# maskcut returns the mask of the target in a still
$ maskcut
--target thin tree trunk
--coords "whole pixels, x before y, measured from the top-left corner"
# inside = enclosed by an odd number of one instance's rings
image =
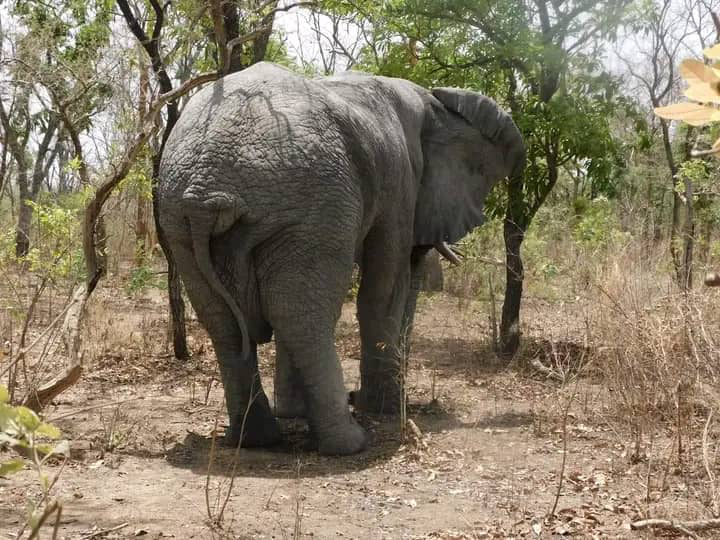
[[[17,131],[11,122],[9,117],[0,99],[0,118],[5,134],[5,143],[8,147],[17,166],[18,200],[19,205],[15,239],[15,253],[17,257],[26,256],[29,250],[29,236],[31,217],[31,209],[24,203],[29,196],[28,173],[28,165],[25,156],[25,151],[28,139],[26,136],[21,144]],[[28,124],[27,129],[31,129]]]
[[[683,264],[678,242],[682,232],[682,209],[684,204],[680,195],[676,190],[678,183],[678,168],[673,155],[670,138],[668,125],[666,121],[661,119],[660,122],[663,141],[663,146],[667,164],[669,168],[673,197],[672,218],[670,231],[669,248],[675,272],[676,280],[680,287],[684,289]]]
[[[15,238],[15,253],[16,257],[24,257],[28,254],[30,247],[30,232],[32,216],[32,208],[27,204],[30,199],[27,187],[27,175],[23,175],[25,181],[21,181],[19,176],[18,182],[20,190],[19,200],[18,215]]]
[[[4,196],[6,181],[7,183],[9,179],[8,162],[8,148],[7,144],[3,144],[2,149],[2,156],[0,159],[0,205]]]
[[[159,220],[157,190],[158,174],[162,153],[167,139],[179,116],[178,106],[176,100],[168,103],[166,107],[167,119],[159,149],[153,157],[152,198],[153,215],[158,241],[165,256],[168,267],[168,294],[170,317],[173,334],[173,345],[175,358],[182,360],[189,358],[186,336],[185,319],[185,308],[182,296],[182,286],[172,253],[167,242]],[[151,39],[149,39],[144,30],[135,17],[126,0],[116,0],[130,29],[143,47],[151,61],[151,65],[159,84],[161,92],[166,93],[172,91],[172,83],[166,71],[159,49],[159,38],[164,22],[164,9],[157,0],[151,0],[151,4],[155,12],[156,18]],[[216,19],[218,14],[217,10],[219,3],[215,2],[210,5]],[[225,54],[223,49],[220,54]]]
[[[190,356],[187,344],[185,310],[185,305],[182,296],[182,285],[173,254],[168,244],[162,227],[159,220],[159,202],[157,194],[157,181],[161,156],[161,152],[153,157],[153,178],[152,195],[153,214],[157,237],[166,259],[168,270],[168,295],[170,316],[173,338],[173,349],[175,358],[179,360],[187,360]],[[169,134],[168,126],[165,131]]]
[[[145,264],[147,259],[148,219],[148,206],[142,189],[138,189],[136,201],[135,238],[134,255],[135,253],[135,266],[140,267]],[[144,122],[149,100],[149,80],[148,67],[145,61],[145,52],[139,49],[139,80],[140,92],[138,106],[138,114],[140,125]]]
[[[523,194],[523,177],[509,179],[508,186],[508,202],[503,230],[506,253],[506,283],[500,330],[500,353],[507,357],[512,357],[519,348],[520,340],[520,312],[522,297],[524,274],[523,262],[521,256],[521,246],[524,239],[526,227]]]
[[[683,229],[684,244],[683,255],[683,290],[690,291],[693,285],[693,262],[695,225],[694,220],[693,197],[694,197],[692,179],[685,179],[685,206],[686,210],[685,215],[685,221]]]

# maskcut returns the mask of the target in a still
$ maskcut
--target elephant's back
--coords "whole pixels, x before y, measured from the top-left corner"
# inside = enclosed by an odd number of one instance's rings
[[[197,178],[204,174],[213,178],[231,175],[238,181],[250,182],[285,172],[314,171],[321,175],[326,164],[345,160],[339,147],[342,135],[326,90],[315,81],[302,77],[274,64],[259,63],[243,71],[228,76],[203,89],[190,99],[168,140],[161,167],[164,184],[179,182],[192,171],[191,176]]]
[[[246,223],[256,223],[255,229],[269,231],[307,221],[319,213],[357,212],[362,197],[347,149],[343,104],[316,81],[299,76],[277,66],[262,63],[225,78],[203,89],[190,99],[168,140],[161,165],[159,189],[160,204],[166,209],[174,208],[167,220],[189,213],[189,199],[218,198],[218,192],[235,207],[248,208]]]

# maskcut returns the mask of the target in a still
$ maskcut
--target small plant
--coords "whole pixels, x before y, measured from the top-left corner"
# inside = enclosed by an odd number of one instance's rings
[[[55,524],[52,539],[56,538],[63,505],[57,500],[51,498],[51,492],[62,469],[52,479],[45,473],[45,466],[52,457],[69,454],[69,447],[67,441],[60,441],[61,432],[54,426],[40,420],[36,413],[26,407],[10,405],[8,389],[0,384],[0,447],[9,446],[24,456],[0,462],[0,476],[6,476],[17,472],[28,466],[35,471],[41,490],[40,498],[36,501],[27,499],[28,518],[16,537],[20,538],[29,526],[30,530],[29,538],[36,538],[42,526],[55,515]]]
[[[155,279],[155,274],[150,267],[143,265],[133,268],[127,288],[128,294],[136,294],[150,287],[156,286]]]
[[[79,279],[83,274],[84,270],[82,252],[79,239],[79,210],[74,208],[67,208],[58,202],[50,202],[46,203],[26,201],[32,208],[34,218],[37,224],[37,240],[25,258],[30,270],[39,275],[46,276],[52,280],[62,278]]]

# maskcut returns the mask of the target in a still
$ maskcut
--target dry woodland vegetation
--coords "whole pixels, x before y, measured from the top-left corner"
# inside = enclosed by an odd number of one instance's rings
[[[686,294],[677,290],[662,246],[641,246],[620,236],[592,249],[569,237],[550,246],[531,236],[527,246],[542,245],[542,251],[528,251],[529,288],[524,309],[522,351],[508,364],[494,355],[492,343],[492,303],[487,282],[500,281],[501,269],[485,261],[502,254],[492,226],[473,237],[464,266],[446,270],[446,292],[422,294],[408,377],[408,427],[401,431],[398,418],[359,417],[373,435],[373,448],[360,456],[324,459],[304,448],[307,436],[302,422],[285,423],[287,444],[268,451],[229,450],[214,445],[212,434],[224,421],[222,394],[209,340],[193,318],[189,324],[191,360],[175,361],[169,348],[166,294],[157,278],[163,261],[156,257],[145,270],[133,269],[132,252],[113,239],[109,247],[119,258],[90,303],[82,333],[84,373],[80,381],[43,411],[43,417],[59,428],[70,449],[43,462],[39,469],[52,486],[47,494],[34,466],[0,480],[0,530],[10,538],[25,524],[28,502],[62,504],[57,538],[205,537],[230,538],[481,538],[556,534],[630,537],[630,524],[648,518],[707,522],[719,514],[720,492],[717,476],[718,321],[716,290],[700,287]],[[43,284],[43,276],[14,263],[3,266],[1,327],[7,358],[16,358],[24,331],[26,346],[40,339],[10,374],[3,365],[3,385],[12,377],[15,400],[61,371],[68,361],[60,326],[52,327],[73,287],[64,277]],[[350,390],[356,383],[359,345],[352,304],[348,302],[338,329],[338,345]],[[271,389],[273,345],[262,349],[262,372]],[[112,223],[125,211],[119,203],[107,215]],[[557,274],[541,271],[550,264],[558,265]],[[6,447],[2,461],[15,453]],[[473,249],[487,255],[474,260]]]
[[[0,9],[0,399],[0,538],[73,540],[143,538],[283,539],[324,538],[451,540],[522,537],[716,537],[720,530],[720,333],[719,290],[704,286],[699,278],[720,266],[718,161],[709,153],[718,137],[716,124],[689,127],[657,118],[651,109],[681,100],[680,72],[690,82],[693,96],[717,102],[718,69],[699,57],[681,64],[682,55],[710,47],[720,33],[719,2],[682,0],[588,2],[582,0],[424,3],[328,0],[298,3],[248,0],[158,3],[154,0],[81,2],[20,0]],[[494,96],[513,113],[530,149],[525,179],[501,185],[489,198],[487,223],[462,241],[463,265],[444,268],[445,291],[421,294],[405,383],[408,406],[397,418],[355,414],[371,436],[371,447],[361,455],[339,458],[321,457],[311,448],[304,420],[283,421],[284,443],[266,450],[227,449],[216,443],[226,421],[222,389],[211,343],[186,302],[187,355],[179,354],[168,303],[174,284],[152,218],[153,167],[169,130],[192,89],[264,58],[313,75],[351,68],[408,78],[426,86],[463,86]],[[335,339],[349,391],[357,387],[360,350],[351,287]],[[519,348],[509,355],[502,305],[522,293]],[[695,110],[694,124],[714,121],[715,106],[685,105],[668,109],[679,119]],[[272,394],[274,344],[261,346],[260,367],[266,390]],[[304,30],[296,45],[279,15],[290,11]],[[608,73],[602,52],[614,49],[621,73]],[[523,275],[514,246],[522,243]]]

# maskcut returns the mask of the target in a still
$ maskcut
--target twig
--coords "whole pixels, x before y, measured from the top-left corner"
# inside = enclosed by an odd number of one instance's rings
[[[93,533],[84,536],[79,540],[90,540],[109,533],[114,532],[123,528],[127,527],[129,525],[128,521],[114,527],[93,532]]]
[[[712,148],[710,149],[701,151],[697,150],[692,150],[691,153],[691,157],[702,157],[710,155],[714,155],[720,153],[720,148]]]
[[[0,378],[4,376],[18,361],[44,339],[47,335],[57,324],[64,316],[67,311],[77,300],[76,298],[72,298],[59,314],[56,317],[32,343],[26,347],[21,349],[10,362],[8,366],[0,373]]]
[[[58,416],[53,417],[47,420],[48,422],[53,423],[65,418],[70,417],[77,414],[111,406],[117,406],[126,403],[141,400],[145,398],[141,397],[136,397],[134,398],[130,398],[123,400],[107,403],[96,405],[75,410],[63,414]]]
[[[552,508],[548,515],[550,516],[554,516],[560,499],[567,459],[567,422],[570,408],[577,392],[580,377],[578,376],[575,381],[573,392],[569,398],[563,414],[563,423],[562,427],[563,437],[563,455],[556,494]]]
[[[492,272],[488,272],[488,288],[490,300],[490,323],[492,330],[492,335],[493,351],[497,352],[499,348],[497,322],[496,307],[496,303],[494,290],[492,276]]]
[[[256,375],[252,382],[250,391],[251,395],[250,399],[244,413],[241,427],[239,440],[235,449],[230,477],[230,481],[225,499],[222,503],[217,518],[217,523],[218,525],[222,523],[223,516],[230,499],[236,477],[240,451],[245,433],[246,423],[249,412],[254,402],[262,391],[261,386],[255,394],[254,392],[255,381],[259,381],[259,374]]]
[[[214,428],[213,428],[210,451],[208,460],[208,464],[205,487],[205,499],[208,518],[212,523],[213,520],[213,513],[210,504],[210,499],[209,495],[212,466],[214,462],[215,456],[217,433],[219,417],[219,412],[215,419]]]
[[[61,507],[58,501],[53,501],[53,503],[46,507],[43,513],[38,520],[38,521],[32,529],[30,534],[27,540],[32,540],[38,537],[39,532],[41,528],[47,519],[55,512],[59,512]]]
[[[555,370],[546,366],[536,357],[531,360],[530,363],[532,367],[543,374],[548,378],[556,380],[560,382],[564,382],[565,378],[559,373]]]

